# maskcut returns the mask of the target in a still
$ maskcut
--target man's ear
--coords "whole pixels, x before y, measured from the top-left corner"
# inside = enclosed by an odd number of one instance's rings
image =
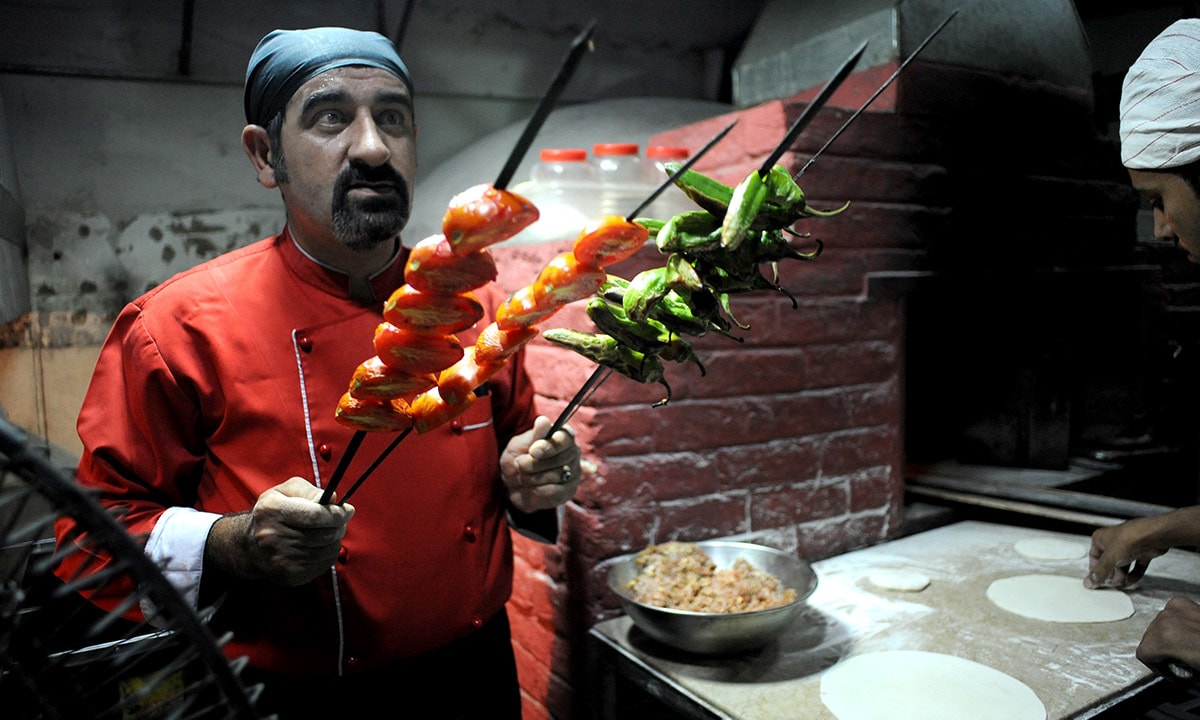
[[[255,169],[259,183],[268,189],[277,187],[275,174],[270,155],[270,142],[265,128],[251,124],[244,127],[242,134],[242,145],[245,152]]]

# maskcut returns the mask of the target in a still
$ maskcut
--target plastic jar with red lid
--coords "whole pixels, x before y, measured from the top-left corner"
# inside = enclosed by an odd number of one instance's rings
[[[591,182],[595,180],[595,171],[589,160],[587,150],[580,148],[543,148],[539,154],[539,162],[532,167],[530,173],[531,180],[536,183],[559,182]]]
[[[684,163],[690,156],[690,151],[687,147],[653,145],[647,147],[645,157],[651,172],[647,174],[653,177],[651,182],[655,188],[670,176],[664,165],[669,162]],[[647,216],[664,220],[682,212],[698,209],[696,205],[677,187],[672,186],[664,190],[646,211]]]

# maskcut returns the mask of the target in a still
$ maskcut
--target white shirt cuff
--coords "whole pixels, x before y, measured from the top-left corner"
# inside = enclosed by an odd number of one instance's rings
[[[162,513],[151,532],[145,547],[145,553],[161,570],[168,581],[178,589],[193,609],[198,609],[198,598],[206,541],[211,528],[221,515],[183,507],[169,507]],[[147,600],[143,600],[140,605],[144,614],[152,623],[157,615],[156,608]]]

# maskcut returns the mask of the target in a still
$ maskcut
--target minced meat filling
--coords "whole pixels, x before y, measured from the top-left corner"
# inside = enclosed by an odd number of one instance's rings
[[[633,598],[641,603],[668,608],[711,613],[733,613],[767,609],[794,602],[797,598],[796,589],[782,588],[776,577],[757,568],[745,559],[736,559],[732,567],[719,570],[697,544],[673,541],[647,547],[634,560],[640,568],[639,575],[628,585]]]

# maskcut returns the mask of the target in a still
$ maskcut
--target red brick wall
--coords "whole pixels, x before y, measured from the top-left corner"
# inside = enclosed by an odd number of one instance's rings
[[[1016,86],[1009,81],[914,64],[886,99],[894,112],[866,112],[799,181],[813,207],[830,208],[851,200],[850,209],[838,217],[805,219],[797,228],[825,241],[825,251],[813,262],[784,261],[781,282],[794,296],[764,292],[736,298],[733,312],[746,325],[742,344],[712,333],[694,343],[708,373],[702,377],[694,365],[668,365],[672,401],[654,409],[664,390],[614,374],[572,420],[589,466],[575,500],[565,508],[563,534],[558,546],[545,547],[518,538],[518,580],[510,606],[528,718],[569,717],[585,692],[584,633],[591,624],[620,612],[596,564],[655,542],[738,536],[791,551],[811,561],[885,540],[897,532],[903,514],[905,297],[869,280],[879,273],[922,271],[936,265],[940,246],[953,259],[983,252],[955,244],[965,226],[987,239],[1024,206],[1021,198],[1006,196],[1014,147],[1030,160],[1020,176],[1026,189],[1046,182],[1045,127],[1068,126],[1079,136],[1063,152],[1078,158],[1077,147],[1092,140],[1078,96],[1071,92]],[[733,113],[740,121],[729,136],[697,165],[697,169],[732,185],[758,166],[804,108],[799,96]],[[529,346],[528,359],[543,412],[553,417],[593,371],[593,363],[538,339]],[[495,248],[502,286],[514,288],[530,283],[546,260],[571,246],[566,243]],[[825,109],[781,162],[796,172],[850,114],[832,107]],[[664,133],[650,142],[699,147],[733,119],[726,115]],[[649,246],[612,272],[628,277],[666,259]],[[580,307],[568,307],[542,325],[592,329]],[[1038,108],[1051,112],[1053,120],[1020,124],[1014,137],[1014,119]],[[945,90],[950,80],[974,88],[953,100]],[[872,90],[891,68],[867,77]],[[984,119],[968,131],[963,114]],[[1058,191],[1076,186],[1056,179]],[[856,104],[870,92],[852,92]]]

